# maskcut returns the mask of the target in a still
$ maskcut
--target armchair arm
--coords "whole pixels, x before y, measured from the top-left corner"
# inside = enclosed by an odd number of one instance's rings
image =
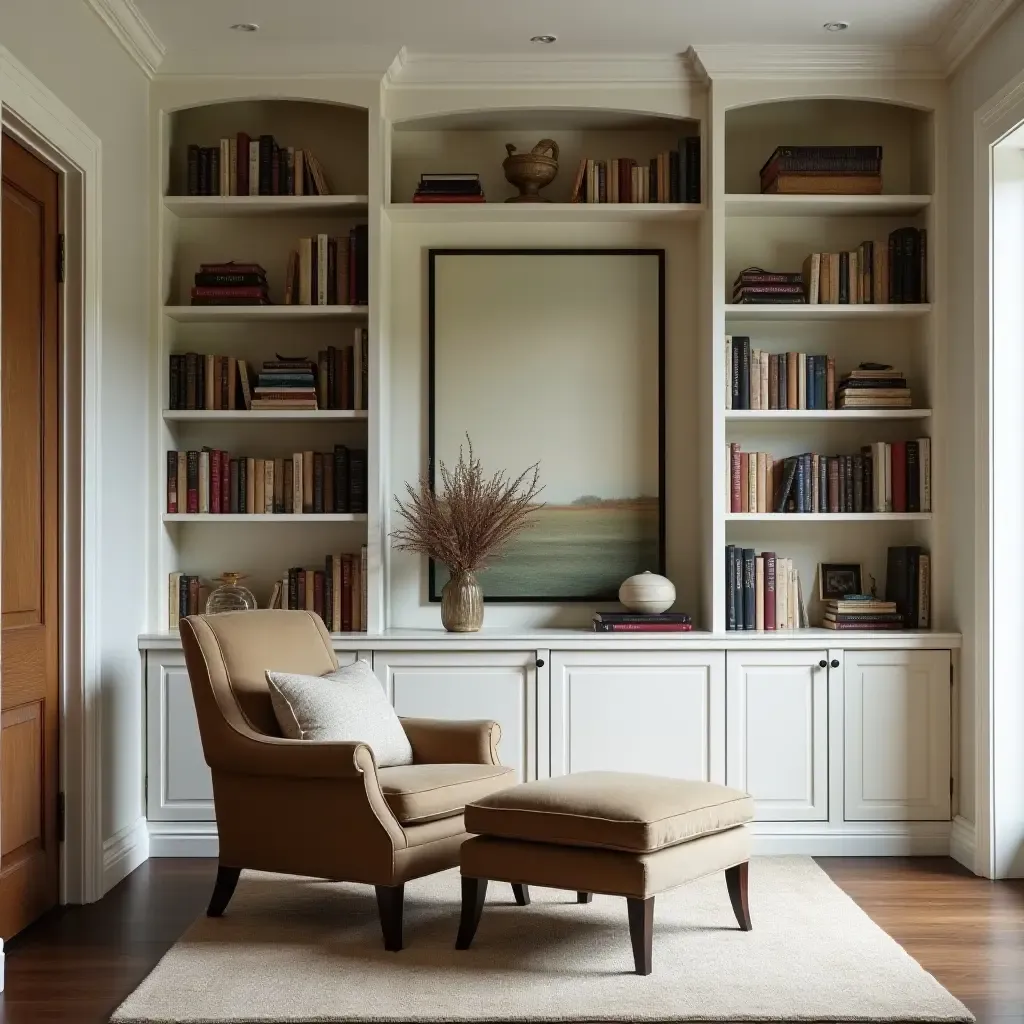
[[[484,720],[475,721],[471,720],[459,721],[409,718],[400,719],[413,750],[414,761],[421,764],[442,763],[471,764],[500,764],[497,750],[502,730],[497,722]]]

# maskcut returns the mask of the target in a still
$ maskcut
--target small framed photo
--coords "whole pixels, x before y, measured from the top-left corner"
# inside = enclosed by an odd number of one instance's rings
[[[862,566],[858,564],[842,564],[820,563],[819,568],[819,597],[821,601],[839,600],[849,595],[862,594]]]

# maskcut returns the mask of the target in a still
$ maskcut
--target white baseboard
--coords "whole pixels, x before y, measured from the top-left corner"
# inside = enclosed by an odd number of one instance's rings
[[[154,857],[217,858],[219,851],[219,844],[215,822],[195,822],[149,821],[149,856]]]
[[[950,838],[950,856],[976,874],[975,861],[976,839],[975,824],[960,816],[956,816],[953,820]]]
[[[103,842],[103,863],[102,894],[105,894],[149,858],[149,836],[146,818],[141,817]]]
[[[757,855],[853,856],[915,856],[948,855],[950,851],[950,824],[946,822],[900,822],[829,825],[825,823],[775,823],[758,822],[754,824],[753,851]]]

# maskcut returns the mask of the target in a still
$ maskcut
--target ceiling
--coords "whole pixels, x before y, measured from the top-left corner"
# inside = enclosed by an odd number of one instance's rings
[[[411,56],[523,55],[551,57],[608,56],[666,56],[683,53],[689,45],[728,44],[830,45],[903,47],[936,46],[974,8],[1006,8],[1006,0],[135,0],[135,5],[166,50],[159,73],[316,72],[372,72],[385,70],[402,47]],[[258,33],[231,32],[231,24],[251,21],[261,26]],[[549,47],[528,42],[531,35],[554,34],[559,40]],[[848,31],[829,33],[822,28],[825,21],[850,21]]]

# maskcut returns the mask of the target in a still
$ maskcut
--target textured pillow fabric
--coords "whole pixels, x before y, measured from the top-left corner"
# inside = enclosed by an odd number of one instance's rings
[[[398,717],[369,665],[361,660],[323,676],[314,676],[271,671],[266,672],[274,712],[284,736],[288,738],[318,741],[362,742],[371,747],[378,767],[409,765],[413,763],[412,748]]]

